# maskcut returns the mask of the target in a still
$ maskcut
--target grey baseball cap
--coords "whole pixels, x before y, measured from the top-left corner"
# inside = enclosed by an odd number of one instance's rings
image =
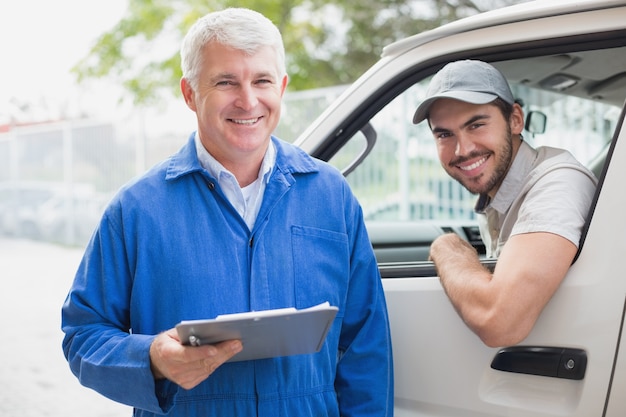
[[[433,77],[427,91],[426,98],[418,107],[413,118],[413,123],[417,124],[426,119],[431,105],[440,98],[450,98],[474,104],[484,104],[489,103],[499,97],[512,105],[515,101],[509,85],[502,73],[490,64],[476,60],[462,60],[448,63]]]

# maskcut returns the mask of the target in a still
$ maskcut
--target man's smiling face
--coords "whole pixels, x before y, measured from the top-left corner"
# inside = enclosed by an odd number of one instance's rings
[[[195,89],[185,80],[180,84],[187,104],[197,114],[199,138],[207,150],[228,169],[238,165],[253,163],[259,165],[267,148],[270,138],[280,119],[281,102],[287,83],[287,77],[279,72],[277,55],[274,49],[268,46],[261,47],[256,53],[250,55],[242,51],[232,49],[216,42],[209,42],[203,49],[203,61],[197,85]]]
[[[493,196],[504,179],[519,145],[519,141],[513,141],[513,134],[519,134],[523,125],[523,115],[519,106],[515,105],[510,121],[505,119],[500,109],[492,103],[477,105],[457,100],[443,98],[434,102],[430,108],[428,121],[437,145],[438,155],[443,167],[449,175],[474,194],[487,194]]]

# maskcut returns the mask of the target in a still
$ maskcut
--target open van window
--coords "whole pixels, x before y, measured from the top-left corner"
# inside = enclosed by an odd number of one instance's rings
[[[468,239],[482,255],[485,251],[475,221],[474,209],[477,197],[447,175],[440,165],[435,144],[427,123],[412,125],[412,115],[424,96],[432,75],[408,83],[406,79],[398,80],[395,88],[399,93],[382,105],[375,101],[370,105],[371,117],[367,121],[367,129],[360,129],[335,153],[330,162],[342,170],[355,161],[362,160],[357,166],[351,167],[347,179],[362,205],[365,217],[381,262],[426,261],[431,238],[423,230],[436,223],[445,231],[455,231]],[[567,149],[599,178],[604,167],[611,141],[619,121],[624,92],[609,90],[607,81],[600,80],[588,63],[609,59],[616,67],[604,70],[605,76],[614,79],[625,63],[626,50],[625,46],[591,49],[586,44],[584,50],[577,50],[575,46],[561,46],[549,54],[527,56],[527,52],[521,58],[502,60],[494,59],[491,63],[505,74],[517,101],[522,107],[526,118],[524,140],[534,147],[548,146]],[[410,247],[409,251],[396,247],[392,250],[377,240],[378,236],[390,235],[407,237],[405,242],[394,241],[394,245]],[[432,68],[435,72],[443,63]]]

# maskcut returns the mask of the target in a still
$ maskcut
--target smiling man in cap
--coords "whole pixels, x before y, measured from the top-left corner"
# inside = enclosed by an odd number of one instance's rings
[[[482,61],[463,60],[449,63],[433,77],[424,100],[416,110],[413,121],[416,125],[426,119],[436,142],[439,159],[446,172],[471,192],[478,195],[476,210],[482,237],[487,249],[487,256],[498,259],[493,273],[481,265],[478,254],[470,244],[455,234],[442,235],[431,244],[430,254],[447,295],[464,322],[490,347],[517,344],[527,337],[543,309],[564,278],[577,252],[582,231],[596,185],[596,178],[567,151],[548,147],[533,148],[523,140],[524,116],[522,108],[516,102],[506,79],[495,67]]]

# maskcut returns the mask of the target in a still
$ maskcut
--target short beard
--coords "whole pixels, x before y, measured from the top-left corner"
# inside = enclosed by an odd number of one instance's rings
[[[512,142],[513,138],[510,126],[507,126],[507,130],[505,135],[503,144],[498,151],[498,158],[496,162],[495,169],[492,175],[487,182],[481,185],[480,180],[483,174],[475,178],[469,179],[457,174],[452,170],[444,166],[449,175],[466,188],[471,194],[486,194],[500,186],[505,177],[512,162],[513,146]],[[459,158],[450,163],[451,167],[470,159],[488,155],[490,153],[473,153],[465,157]],[[491,151],[491,156],[495,153]]]

